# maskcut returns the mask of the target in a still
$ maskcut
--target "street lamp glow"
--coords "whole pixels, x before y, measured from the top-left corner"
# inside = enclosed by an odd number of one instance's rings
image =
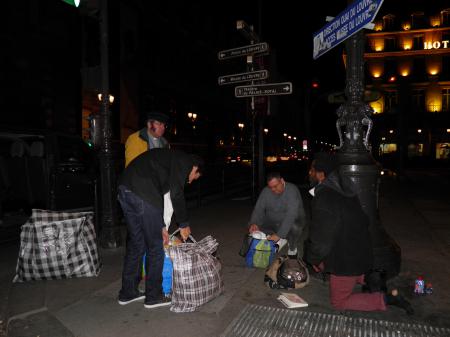
[[[264,134],[265,132],[267,134],[269,130],[266,128],[264,128],[263,132],[264,130]]]
[[[112,104],[114,101],[114,97],[113,95],[109,95],[109,102]],[[99,92],[98,97],[97,95],[99,101],[102,101],[102,94],[100,93]]]
[[[192,117],[194,120],[197,118],[197,114],[195,113],[194,114],[193,112]]]
[[[187,116],[188,114],[188,118],[193,118],[193,113],[192,112],[188,112]]]
[[[417,132],[420,133],[423,131],[420,129],[418,129]]]
[[[390,129],[392,130],[389,130],[389,133],[392,134],[394,133],[394,130]]]
[[[242,123],[238,123],[238,127],[242,130],[244,128],[244,124]]]
[[[287,133],[283,133],[283,136],[286,137],[287,137]]]

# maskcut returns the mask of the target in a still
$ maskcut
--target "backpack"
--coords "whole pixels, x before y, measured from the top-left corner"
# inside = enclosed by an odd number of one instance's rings
[[[305,287],[309,282],[309,273],[305,263],[300,259],[291,259],[285,256],[276,258],[266,270],[264,280],[267,285],[272,289],[297,289]]]
[[[250,247],[245,258],[246,260],[246,264],[248,267],[263,268],[267,268],[272,262],[275,256],[276,250],[275,242],[264,239],[258,240],[260,239],[252,239]]]

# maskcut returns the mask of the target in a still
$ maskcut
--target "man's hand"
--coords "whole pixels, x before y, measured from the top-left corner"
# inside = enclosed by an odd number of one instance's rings
[[[190,226],[186,226],[188,227],[180,228],[180,234],[183,240],[186,241],[189,237],[191,233]]]
[[[251,224],[249,227],[249,233],[251,234],[256,231],[259,231],[259,227],[255,224]]]
[[[276,234],[272,234],[267,236],[267,240],[274,241],[274,242],[278,242],[280,239],[280,237]]]
[[[163,245],[168,245],[169,243],[169,234],[166,228],[167,227],[163,227],[162,232]]]

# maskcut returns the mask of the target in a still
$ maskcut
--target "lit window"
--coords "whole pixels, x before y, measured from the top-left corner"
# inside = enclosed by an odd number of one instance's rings
[[[383,112],[382,110],[382,106],[381,102],[377,101],[373,102],[370,102],[369,104],[372,108],[374,112],[372,113],[376,114],[379,114]]]
[[[448,112],[450,111],[450,88],[447,88],[442,90],[442,110]]]

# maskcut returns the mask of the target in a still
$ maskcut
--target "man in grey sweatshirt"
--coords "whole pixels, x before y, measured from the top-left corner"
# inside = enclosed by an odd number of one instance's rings
[[[303,253],[302,248],[299,255],[297,252],[297,244],[306,224],[306,218],[301,195],[299,189],[293,184],[285,181],[278,172],[267,174],[267,186],[261,191],[251,216],[249,224],[249,233],[251,234],[256,231],[264,232],[269,240],[280,243],[284,240],[279,241],[281,238],[287,240],[289,246],[288,253],[289,257],[302,257]]]

